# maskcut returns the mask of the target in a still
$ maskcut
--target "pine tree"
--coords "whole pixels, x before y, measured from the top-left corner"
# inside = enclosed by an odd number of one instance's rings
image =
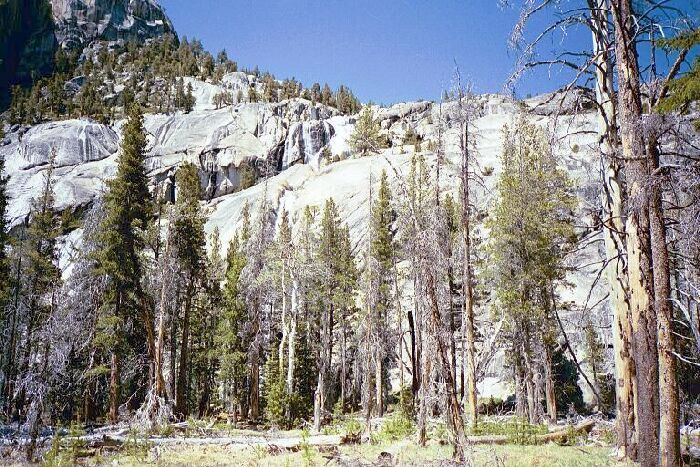
[[[110,408],[109,415],[111,422],[117,420],[121,384],[120,363],[126,340],[126,325],[137,320],[144,326],[149,356],[154,359],[155,347],[153,325],[149,310],[145,304],[145,295],[141,284],[143,269],[140,256],[144,246],[143,236],[151,216],[151,203],[147,177],[144,164],[146,137],[143,125],[143,117],[138,107],[134,106],[129,110],[129,117],[124,127],[120,155],[118,160],[116,177],[107,183],[108,189],[104,199],[105,213],[97,235],[100,247],[95,256],[96,274],[108,276],[111,286],[106,292],[100,318],[100,327],[106,346],[105,350],[111,354]]]
[[[386,332],[389,314],[392,304],[394,253],[394,248],[392,226],[394,215],[391,203],[391,194],[386,173],[382,171],[377,198],[372,205],[370,221],[370,241],[369,260],[371,264],[368,268],[371,295],[370,297],[369,310],[373,333],[371,345],[374,354],[375,372],[375,402],[376,412],[379,417],[383,414],[383,396],[384,390],[383,385],[385,368],[384,363],[391,351]]]
[[[248,392],[247,349],[248,343],[245,337],[244,329],[247,325],[248,313],[242,276],[247,262],[245,250],[251,235],[249,204],[243,205],[242,216],[242,225],[229,244],[226,259],[226,267],[225,280],[223,287],[223,309],[221,318],[218,322],[214,345],[219,356],[220,373],[219,377],[223,387],[224,405],[229,412],[233,413],[235,422],[239,414],[247,417],[248,409]]]
[[[49,359],[49,348],[54,343],[41,339],[40,329],[49,321],[56,306],[56,298],[55,293],[61,280],[61,272],[58,266],[58,254],[55,241],[60,234],[60,225],[54,209],[53,170],[56,151],[52,151],[47,170],[44,177],[44,184],[40,196],[34,199],[32,205],[33,215],[27,231],[26,241],[28,254],[23,295],[26,303],[26,327],[19,370],[17,377],[40,384],[45,388]],[[26,411],[31,440],[27,448],[27,458],[32,461],[39,428],[41,411],[45,408],[44,394],[36,394],[18,381],[18,389],[15,399],[16,407],[22,412]],[[29,398],[30,409],[25,408],[25,397]]]
[[[257,91],[254,85],[252,84],[251,84],[248,89],[248,102],[250,103],[254,103],[259,102],[260,99]]]
[[[362,157],[380,152],[381,144],[381,139],[379,133],[379,123],[375,121],[371,107],[365,106],[357,121],[354,132],[350,135],[349,144],[353,152],[358,156]]]
[[[700,100],[700,57],[695,56],[691,69],[682,76],[670,82],[667,96],[659,103],[658,108],[661,112],[668,112],[676,110],[680,110],[685,111],[690,103]],[[662,41],[661,45],[669,49],[687,50],[694,46],[700,44],[700,29],[679,35],[669,40]],[[696,120],[696,126],[700,124]]]
[[[184,295],[179,370],[177,381],[175,398],[176,410],[181,414],[186,416],[189,411],[187,396],[188,392],[191,320],[199,321],[199,316],[192,316],[196,295],[202,283],[206,254],[205,250],[206,240],[204,229],[205,218],[201,210],[199,202],[202,193],[198,170],[194,164],[187,162],[178,169],[176,176],[177,195],[176,193],[174,234],[176,257],[179,263],[184,286]]]
[[[263,396],[265,403],[265,410],[266,418],[275,426],[284,428],[288,428],[289,424],[285,415],[287,412],[287,396],[284,379],[281,371],[280,364],[279,355],[277,351],[279,343],[273,340],[270,344],[267,360],[265,366]]]
[[[225,401],[225,407],[235,415],[244,413],[246,364],[247,358],[246,351],[241,334],[247,314],[246,306],[240,282],[242,272],[246,262],[243,247],[249,235],[244,231],[240,234],[235,235],[228,248],[226,267],[225,282],[223,288],[223,312],[217,327],[215,343],[220,360],[220,372],[219,377],[223,385]]]
[[[330,87],[326,82],[326,85],[325,83],[321,92],[320,99],[321,103],[325,105],[331,105],[333,100],[333,94],[331,89]]]
[[[504,130],[506,134],[502,158],[504,170],[498,183],[499,199],[488,225],[492,232],[490,249],[496,286],[496,297],[498,305],[508,318],[506,323],[510,347],[509,362],[514,371],[516,386],[516,409],[521,416],[527,415],[531,423],[539,422],[541,409],[534,385],[537,368],[544,368],[543,374],[551,378],[551,355],[554,329],[553,316],[555,282],[561,280],[563,275],[562,261],[567,246],[573,240],[572,212],[574,201],[570,180],[565,172],[559,167],[543,131],[521,119],[514,130]]]

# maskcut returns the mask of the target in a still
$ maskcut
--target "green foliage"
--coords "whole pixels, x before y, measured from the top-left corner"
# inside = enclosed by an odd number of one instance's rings
[[[265,411],[267,419],[274,425],[282,428],[289,429],[291,424],[286,415],[288,406],[287,393],[284,380],[283,375],[280,371],[280,363],[276,345],[271,345],[268,354],[269,356],[265,365],[264,384],[263,395],[265,402]]]
[[[437,423],[433,428],[431,435],[430,433],[430,438],[435,440],[442,444],[447,444],[449,441],[449,432],[445,423]]]
[[[199,203],[202,195],[201,184],[197,167],[189,162],[185,162],[177,171],[176,176],[177,196],[175,204],[175,212],[174,239],[178,260],[186,273],[194,277],[202,272],[206,255],[205,251],[206,239],[204,229],[204,224],[206,220]]]
[[[87,455],[86,448],[86,442],[79,437],[86,434],[80,425],[72,423],[68,432],[70,438],[67,446],[63,428],[56,427],[51,442],[51,447],[44,455],[41,463],[42,467],[60,467],[77,465],[79,460]]]
[[[120,449],[121,453],[134,459],[138,462],[143,463],[147,460],[149,451],[151,444],[145,437],[135,429],[131,428],[129,432],[126,440]]]
[[[104,198],[104,213],[96,232],[97,249],[93,255],[95,261],[94,276],[110,278],[104,294],[98,317],[95,343],[105,351],[121,356],[128,348],[140,348],[145,341],[145,323],[138,315],[143,312],[142,301],[144,294],[142,287],[143,264],[141,255],[145,245],[144,236],[152,215],[151,199],[144,163],[146,140],[142,114],[135,105],[130,111],[129,118],[123,128],[121,149],[115,178],[107,182],[107,192]]]
[[[406,131],[404,135],[402,143],[405,145],[414,145],[416,148],[416,152],[420,152],[420,146],[423,139],[414,131],[413,127],[409,127]]]
[[[515,373],[527,379],[533,379],[532,368],[527,362],[544,346],[553,346],[556,330],[551,313],[555,282],[561,280],[564,274],[563,261],[564,255],[576,240],[573,228],[573,211],[575,204],[572,183],[565,171],[559,167],[546,135],[542,129],[521,119],[512,130],[506,127],[502,160],[503,170],[497,185],[499,198],[487,225],[491,232],[490,245],[490,273],[495,282],[496,307],[507,316],[504,327],[508,344],[512,350],[508,355],[508,364],[514,368]]]
[[[398,397],[399,401],[398,408],[399,412],[409,418],[414,418],[414,404],[413,393],[412,389],[409,385],[405,385],[400,388]]]
[[[341,112],[345,114],[355,114],[360,110],[361,106],[359,101],[348,87],[343,85],[340,85],[333,99],[336,108]]]
[[[508,443],[520,445],[535,444],[536,442],[535,435],[547,434],[547,425],[534,425],[519,417],[514,417],[506,421],[498,422],[482,421],[475,427],[466,427],[472,435],[481,436],[505,435],[508,439]]]
[[[365,106],[358,119],[354,130],[349,139],[349,143],[350,147],[355,154],[361,157],[373,154],[379,153],[382,146],[382,141],[379,132],[379,123],[375,120],[371,107]]]
[[[301,436],[300,449],[301,449],[303,462],[305,467],[309,467],[315,465],[315,452],[314,448],[310,445],[309,440],[309,431],[306,427],[302,432]]]
[[[243,397],[243,379],[246,372],[247,352],[240,334],[247,312],[246,306],[240,281],[242,271],[246,264],[244,246],[248,239],[249,233],[244,225],[243,231],[233,237],[228,249],[227,260],[227,267],[223,289],[223,312],[215,336],[215,344],[219,357],[220,373],[219,378],[231,391],[225,395],[225,404],[229,410],[235,409],[235,405],[240,403]],[[244,216],[248,217],[246,209]]]
[[[658,106],[658,110],[663,113],[675,111],[685,111],[690,103],[700,100],[700,57],[696,56],[690,69],[680,77],[673,80],[669,83],[669,91],[667,97],[660,102]],[[690,48],[700,44],[700,28],[692,31],[681,34],[669,40],[664,40],[660,41],[660,45],[668,50]]]
[[[413,435],[415,431],[415,425],[412,419],[402,412],[397,412],[388,417],[386,417],[376,440],[387,441],[395,441],[407,438]]]
[[[240,175],[239,174],[240,184],[240,189],[243,190],[251,187],[255,185],[257,178],[257,173],[255,168],[252,162],[244,161],[238,168]]]
[[[361,422],[354,418],[348,417],[343,426],[343,431],[347,439],[359,439],[359,438],[364,430],[364,426]]]
[[[583,413],[586,409],[584,404],[582,391],[578,383],[579,374],[575,364],[565,356],[563,350],[557,350],[552,357],[552,367],[555,390],[555,396],[557,407],[560,412],[566,413],[572,406],[577,413]]]

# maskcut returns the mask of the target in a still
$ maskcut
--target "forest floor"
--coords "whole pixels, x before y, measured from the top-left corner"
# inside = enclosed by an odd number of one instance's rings
[[[127,427],[106,427],[87,434],[76,430],[66,431],[59,437],[45,438],[42,465],[51,466],[75,465],[164,466],[367,466],[441,466],[456,465],[451,461],[452,447],[447,442],[447,429],[437,420],[429,425],[427,446],[419,446],[416,442],[415,427],[404,418],[390,416],[371,420],[372,432],[368,435],[362,420],[349,418],[342,422],[325,427],[322,433],[314,434],[302,430],[236,429],[227,424],[192,420],[184,423],[169,425],[155,433],[145,435]],[[576,426],[559,425],[554,427],[525,425],[505,419],[482,422],[480,432],[471,435],[468,455],[473,466],[615,466],[624,467],[634,465],[617,461],[611,445],[611,423],[603,420],[587,420]],[[2,465],[25,465],[18,448],[14,455],[0,459]],[[567,433],[556,442],[542,442],[543,437]],[[51,444],[61,449],[50,449]]]

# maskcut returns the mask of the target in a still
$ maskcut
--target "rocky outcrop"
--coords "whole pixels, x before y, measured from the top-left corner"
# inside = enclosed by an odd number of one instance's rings
[[[26,85],[31,82],[33,74],[43,75],[51,72],[54,53],[57,44],[54,34],[54,28],[50,6],[47,0],[8,0],[0,3],[0,110],[9,103],[9,90],[11,85],[18,84]]]
[[[163,8],[154,0],[9,0],[0,4],[0,110],[9,104],[9,88],[15,84],[28,85],[36,77],[45,76],[52,72],[55,53],[58,47],[81,50],[97,39],[108,41],[142,41],[175,31]]]
[[[85,47],[91,40],[99,39],[109,41],[142,41],[148,38],[155,37],[174,31],[172,24],[161,7],[153,0],[50,0],[55,27],[55,34],[58,44],[63,47],[72,49]]]
[[[222,245],[227,245],[241,224],[243,207],[249,203],[251,212],[257,213],[263,201],[278,212],[286,210],[296,233],[306,205],[320,209],[328,198],[334,198],[343,222],[348,226],[354,251],[362,251],[368,239],[369,193],[375,191],[382,172],[386,172],[397,198],[401,196],[397,175],[408,176],[415,147],[401,145],[401,137],[409,127],[426,140],[437,140],[437,121],[443,120],[444,159],[440,174],[443,192],[453,192],[460,187],[459,127],[453,124],[456,110],[451,103],[440,105],[426,102],[400,104],[387,108],[375,108],[375,114],[395,144],[379,154],[362,158],[351,158],[348,144],[357,116],[339,115],[332,109],[300,98],[276,103],[235,104],[218,109],[200,101],[193,112],[145,115],[145,127],[149,136],[146,162],[152,188],[172,199],[175,194],[175,172],[182,161],[191,161],[199,167],[201,184],[206,193],[207,233],[219,229]],[[103,193],[106,181],[114,175],[123,121],[107,127],[88,120],[67,120],[30,127],[6,127],[6,144],[0,144],[0,157],[5,157],[11,201],[8,212],[9,221],[15,226],[26,218],[31,209],[31,200],[40,192],[51,150],[56,151],[55,191],[58,210],[86,205]],[[556,126],[549,116],[529,115],[532,122],[556,131],[554,150],[579,186],[578,225],[593,224],[590,211],[599,204],[597,187],[598,165],[594,113],[564,116]],[[502,167],[500,159],[503,141],[503,126],[519,118],[519,104],[505,96],[481,96],[483,116],[475,121],[480,179],[475,188],[475,209],[485,217],[497,191],[495,185]],[[590,302],[604,301],[604,291],[594,282],[601,256],[597,242],[589,241],[577,254],[566,281],[573,285],[558,291],[563,306],[586,302],[590,287],[595,286]],[[502,383],[503,355],[498,355],[485,373],[485,378],[479,389],[482,396],[506,397],[510,388]],[[278,168],[266,182],[241,190],[243,180],[251,166]],[[216,92],[224,86],[190,80],[201,97]],[[245,86],[256,82],[253,76],[235,73],[222,81]],[[433,170],[437,158],[423,146],[429,170]],[[335,162],[321,161],[319,156],[327,147]],[[581,340],[573,328],[570,338]],[[408,288],[401,296],[410,298],[411,292]],[[80,240],[77,232],[71,242]],[[591,239],[597,234],[590,229]]]

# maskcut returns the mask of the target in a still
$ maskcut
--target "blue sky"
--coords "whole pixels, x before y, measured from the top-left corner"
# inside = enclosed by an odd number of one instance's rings
[[[347,84],[362,101],[389,103],[420,98],[435,99],[449,86],[456,59],[463,74],[473,81],[477,92],[500,92],[514,68],[517,55],[507,47],[507,39],[517,18],[517,10],[501,10],[495,0],[199,0],[195,2],[179,0],[160,0],[180,36],[197,37],[212,54],[225,47],[229,56],[242,66],[270,71],[279,78],[294,77],[308,85],[315,81],[328,82],[334,89],[340,84]],[[556,69],[542,69],[518,81],[516,92],[521,96],[555,90],[570,78],[569,72]],[[581,31],[567,36],[567,46],[581,50],[590,49],[590,34]],[[547,43],[545,50],[558,47],[558,43]],[[543,16],[539,22],[543,24],[549,19]],[[696,0],[681,0],[689,5]]]

